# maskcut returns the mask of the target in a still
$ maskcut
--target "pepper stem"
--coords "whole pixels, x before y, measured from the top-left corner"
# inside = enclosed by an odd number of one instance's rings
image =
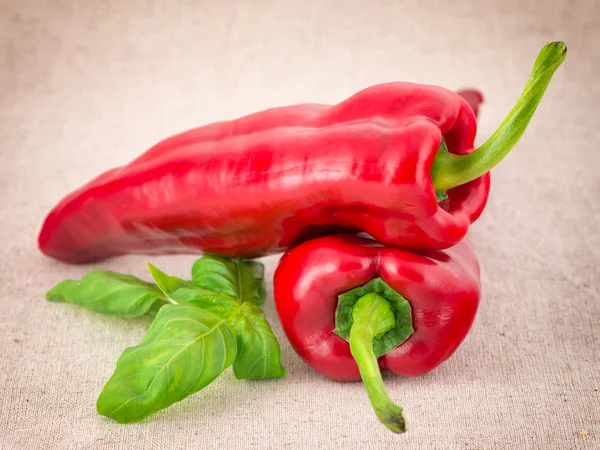
[[[553,42],[544,46],[537,57],[530,77],[517,103],[494,134],[478,149],[467,155],[455,155],[441,149],[437,154],[432,166],[431,173],[433,184],[437,191],[445,191],[473,180],[488,172],[502,160],[519,141],[531,119],[554,73],[564,60],[567,52],[567,46],[562,42]]]
[[[386,391],[373,347],[373,340],[382,336],[395,326],[396,319],[388,301],[374,293],[369,293],[358,299],[352,310],[353,321],[349,339],[351,352],[358,365],[369,399],[379,420],[393,432],[400,433],[406,431],[406,423],[401,408],[391,400]]]

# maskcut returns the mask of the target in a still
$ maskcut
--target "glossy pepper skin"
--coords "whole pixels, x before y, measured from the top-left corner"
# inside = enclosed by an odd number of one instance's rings
[[[310,104],[271,109],[232,121],[212,124],[177,135],[158,144],[128,165],[108,171],[63,199],[48,215],[38,238],[39,248],[47,255],[69,263],[87,263],[130,253],[155,254],[209,252],[227,256],[252,257],[283,251],[311,237],[341,228],[365,231],[386,245],[411,249],[440,249],[452,246],[464,237],[470,224],[478,218],[486,203],[489,189],[489,173],[446,192],[449,199],[438,203],[430,174],[433,161],[443,139],[451,153],[466,154],[473,150],[476,131],[476,119],[471,106],[458,94],[439,87],[400,82],[372,86],[334,106]]]
[[[338,296],[379,277],[410,302],[414,333],[404,342],[378,359],[380,368],[404,376],[422,375],[432,370],[452,355],[467,335],[475,317],[480,297],[480,272],[478,262],[470,245],[466,239],[446,250],[415,253],[405,250],[385,247],[370,239],[352,235],[332,235],[308,241],[284,254],[274,274],[274,295],[278,314],[284,331],[296,353],[316,371],[333,380],[346,381],[360,380],[361,376],[348,342],[333,332]]]

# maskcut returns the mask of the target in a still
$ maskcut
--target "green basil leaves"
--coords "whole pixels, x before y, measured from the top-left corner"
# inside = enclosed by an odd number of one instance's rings
[[[102,269],[96,269],[89,272],[80,280],[63,280],[46,294],[46,298],[51,301],[72,303],[77,304],[89,310],[103,314],[130,317],[140,317],[149,311],[155,303],[161,306],[166,304],[166,299],[156,284],[146,282],[132,276],[117,273]]]
[[[161,309],[149,329],[147,334],[138,345],[126,349],[117,362],[116,370],[106,384],[97,401],[97,412],[120,423],[136,422],[187,397],[205,387],[217,378],[236,359],[236,347],[235,338],[226,323],[226,319],[194,307],[167,305]]]
[[[259,307],[249,302],[244,302],[239,313],[231,316],[229,322],[236,336],[237,350],[237,357],[233,365],[234,376],[238,379],[250,379],[255,380],[267,378],[276,378],[285,376],[285,370],[281,364],[279,343],[274,335],[268,322]]]
[[[152,265],[148,265],[156,284],[143,281],[134,277],[100,269],[92,270],[79,281],[67,280],[60,283],[47,293],[48,300],[73,303],[99,313],[129,317],[136,317],[147,313],[155,317],[146,335],[138,345],[126,349],[117,362],[115,371],[104,387],[97,401],[97,412],[120,423],[137,422],[204,388],[232,365],[235,378],[255,380],[285,376],[285,370],[281,364],[279,344],[259,305],[264,301],[265,291],[263,283],[264,267],[257,262],[206,255],[194,262],[191,281],[169,276]]]
[[[264,275],[264,267],[260,262],[242,260],[210,255],[210,257],[199,258],[192,266],[192,280],[196,286],[235,298],[241,304],[248,302],[260,305],[264,302],[265,294],[263,281]]]

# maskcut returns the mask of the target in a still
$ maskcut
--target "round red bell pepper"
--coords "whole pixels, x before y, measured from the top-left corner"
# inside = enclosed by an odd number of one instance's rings
[[[466,336],[475,318],[480,296],[480,275],[478,262],[468,241],[464,240],[454,247],[445,250],[414,253],[406,250],[384,247],[372,239],[353,235],[336,235],[310,240],[284,254],[274,274],[274,293],[277,311],[284,331],[297,354],[317,371],[329,378],[341,381],[363,380],[378,418],[394,432],[406,430],[401,408],[393,403],[386,394],[379,370],[388,370],[402,376],[417,376],[429,372],[452,355]]]

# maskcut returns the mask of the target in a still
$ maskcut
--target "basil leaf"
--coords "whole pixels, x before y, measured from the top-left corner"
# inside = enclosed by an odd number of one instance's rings
[[[149,263],[147,263],[150,271],[158,286],[162,291],[173,303],[186,305],[208,310],[222,317],[226,317],[239,311],[239,305],[236,299],[227,294],[213,290],[208,290],[194,285],[192,282],[168,275]]]
[[[154,303],[148,311],[148,314],[153,317],[156,317],[160,309],[168,303],[166,303],[162,301],[158,301]]]
[[[224,294],[221,294],[198,287],[189,288],[183,287],[171,293],[170,298],[179,304],[191,306],[212,312],[214,314],[226,318],[233,314],[239,313],[240,307],[236,300]]]
[[[195,262],[192,268],[192,281],[196,286],[216,292],[228,295],[237,300],[239,304],[250,302],[260,306],[264,301],[265,293],[263,282],[264,274],[264,266],[261,262],[243,260],[236,258],[228,258],[215,255],[207,254]]]
[[[193,284],[189,281],[173,276],[168,275],[160,270],[156,267],[150,263],[146,263],[152,276],[160,289],[166,296],[170,296],[172,292],[183,287],[193,287]]]
[[[97,401],[97,410],[99,414],[109,417],[120,423],[137,422],[160,410],[173,404],[200,390],[212,382],[228,367],[232,364],[236,356],[236,341],[225,319],[196,308],[178,305],[165,305],[159,312],[146,335],[137,346],[126,349],[117,362],[116,370],[106,384]]]
[[[280,361],[280,349],[279,344],[268,322],[259,308],[251,303],[247,302],[242,305],[240,313],[230,317],[229,323],[236,336],[237,348],[237,357],[233,365],[234,376],[239,379],[254,379],[277,378],[285,376],[286,372]]]
[[[64,280],[47,292],[46,297],[49,301],[73,303],[81,306],[89,310],[104,314],[128,317],[138,317],[148,312],[155,304],[160,305],[165,303],[166,299],[155,284],[146,282],[135,277],[101,269],[90,270],[81,280]]]

